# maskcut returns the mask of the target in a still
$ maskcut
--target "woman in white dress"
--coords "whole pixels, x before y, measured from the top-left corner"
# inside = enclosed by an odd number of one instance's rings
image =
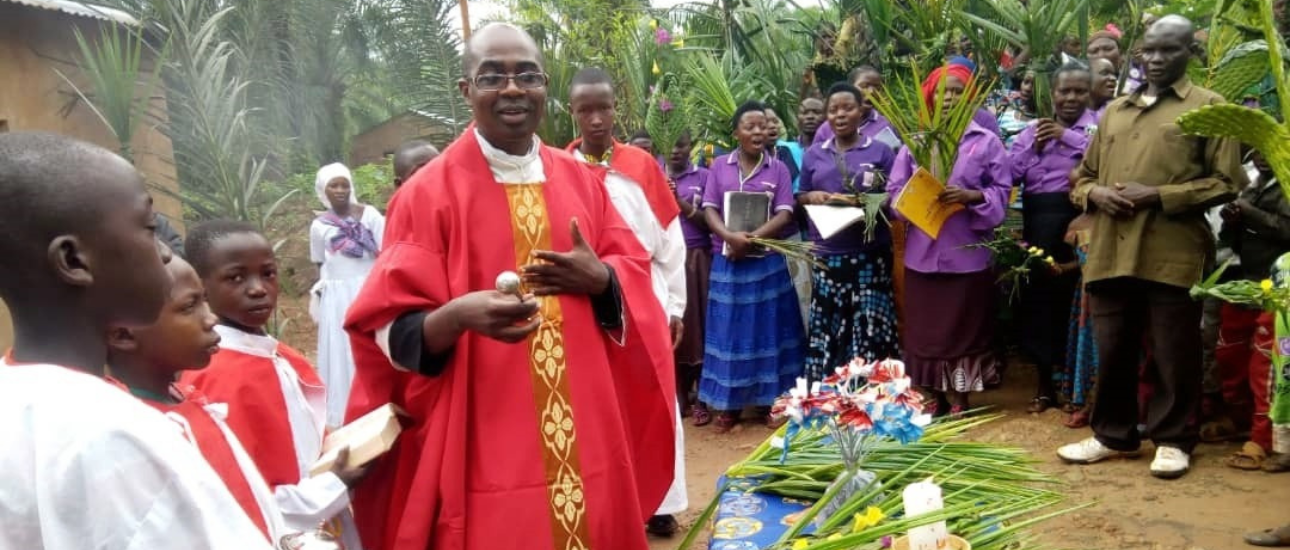
[[[311,261],[320,267],[320,278],[311,291],[310,311],[318,326],[317,369],[327,389],[327,425],[333,429],[342,425],[355,367],[348,337],[343,327],[346,311],[359,293],[380,249],[385,220],[375,207],[357,202],[351,172],[343,164],[334,163],[323,167],[317,172],[315,188],[318,197],[326,209],[312,222],[310,230]]]

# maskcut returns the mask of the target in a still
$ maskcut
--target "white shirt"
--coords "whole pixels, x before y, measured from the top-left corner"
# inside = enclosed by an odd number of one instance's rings
[[[220,347],[250,355],[272,359],[286,407],[301,478],[297,484],[273,487],[274,495],[287,527],[290,531],[314,531],[318,525],[347,511],[349,503],[348,490],[339,477],[329,472],[310,478],[309,471],[311,466],[321,455],[326,418],[326,390],[321,386],[304,385],[290,364],[277,353],[278,341],[270,336],[252,334],[222,325],[216,325],[215,329],[221,337]],[[356,539],[342,541],[347,548],[359,549]],[[353,534],[353,528],[345,529],[345,533]],[[351,523],[347,516],[341,520]]]
[[[226,423],[228,408],[226,403],[205,404],[203,408],[219,429],[229,446],[233,456],[246,480],[270,535],[270,540],[276,543],[293,532],[287,528],[273,492],[236,435]],[[186,437],[192,444],[197,445],[197,439],[187,419],[178,413],[171,412],[164,415],[181,426]]]
[[[687,299],[686,288],[685,260],[686,248],[679,218],[673,220],[667,229],[663,229],[651,208],[641,186],[626,175],[610,168],[605,183],[608,194],[616,209],[650,256],[651,262],[651,277],[654,294],[669,317],[682,318],[684,314]],[[578,150],[574,150],[575,157],[586,162],[586,157]]]
[[[268,543],[199,453],[184,438],[178,425],[122,390],[88,374],[49,364],[13,366],[0,362],[0,473],[0,548],[17,550],[152,549],[181,547],[195,549],[270,549]]]

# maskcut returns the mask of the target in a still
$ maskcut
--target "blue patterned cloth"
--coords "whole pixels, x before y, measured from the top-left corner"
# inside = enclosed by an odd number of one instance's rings
[[[776,253],[762,258],[747,258],[733,262],[720,255],[714,256],[709,281],[709,300],[705,325],[704,367],[699,385],[699,399],[712,409],[720,411],[736,411],[748,406],[769,406],[782,393],[794,384],[803,367],[803,337],[802,315],[784,258]]]
[[[1073,300],[1071,311],[1070,330],[1067,342],[1066,366],[1054,376],[1062,398],[1066,402],[1078,405],[1089,404],[1092,391],[1099,369],[1098,355],[1093,332],[1092,318],[1089,309],[1089,299],[1082,283],[1077,285]],[[1087,257],[1085,250],[1076,247],[1076,252],[1082,267]]]
[[[754,479],[737,479],[720,497],[720,504],[713,518],[712,535],[709,545],[709,550],[759,550],[774,544],[793,524],[794,520],[804,514],[812,503],[808,501],[754,492],[759,482]],[[727,480],[723,475],[716,483],[719,489]],[[809,526],[804,532],[811,532],[815,529]]]
[[[858,356],[870,361],[901,357],[892,287],[892,258],[889,250],[824,256],[820,258],[828,269],[816,267],[812,270],[812,299],[805,376],[812,381],[820,380]]]

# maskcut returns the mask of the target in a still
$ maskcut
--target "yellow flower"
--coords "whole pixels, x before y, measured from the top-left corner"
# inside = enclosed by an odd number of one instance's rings
[[[826,541],[834,541],[839,540],[843,537],[841,533],[834,533],[826,538]]]
[[[652,69],[652,73],[657,76],[661,74],[661,70],[659,66],[656,61],[654,61]]]
[[[803,550],[809,547],[809,542],[805,539],[799,538],[794,541],[792,545],[792,550]]]
[[[857,513],[854,515],[853,532],[858,532],[878,524],[885,516],[879,508],[871,506],[867,508],[863,514]]]
[[[1053,257],[1052,256],[1048,256],[1045,258],[1045,262],[1051,265],[1055,265],[1056,263]]]
[[[1273,288],[1273,282],[1269,279],[1265,279],[1260,282],[1260,287],[1265,294],[1271,292]]]
[[[652,30],[656,30],[658,28],[658,24],[657,20],[652,19],[649,24],[649,28]]]
[[[684,42],[683,38],[678,38],[674,40],[673,40],[671,44],[675,47],[678,48],[684,48]]]

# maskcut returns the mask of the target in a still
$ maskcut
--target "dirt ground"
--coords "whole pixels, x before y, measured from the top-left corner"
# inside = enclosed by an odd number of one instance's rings
[[[1021,447],[1033,453],[1042,470],[1055,474],[1067,483],[1070,504],[1096,501],[1094,506],[1049,521],[1040,528],[1043,541],[1053,547],[1075,550],[1222,550],[1248,548],[1239,538],[1245,531],[1267,528],[1290,522],[1290,507],[1273,495],[1290,495],[1290,475],[1241,472],[1224,467],[1221,461],[1239,445],[1206,445],[1199,448],[1190,474],[1177,481],[1160,481],[1148,475],[1149,455],[1135,461],[1118,461],[1089,466],[1067,466],[1055,456],[1056,447],[1091,434],[1087,429],[1073,430],[1063,427],[1064,414],[1055,409],[1039,416],[1023,412],[1032,396],[1033,370],[1021,366],[1009,369],[1002,389],[983,393],[973,401],[973,406],[995,406],[1008,416],[967,434],[970,439]],[[687,528],[715,494],[716,479],[726,467],[750,453],[770,432],[757,424],[746,424],[727,435],[715,435],[710,428],[686,427],[687,442],[686,455],[691,510],[681,521]],[[673,550],[681,537],[674,540],[651,540],[652,550]]]
[[[1150,448],[1142,459],[1085,466],[1066,466],[1055,457],[1055,448],[1089,435],[1089,430],[1071,430],[1061,425],[1064,415],[1055,409],[1039,416],[1023,412],[1032,394],[1033,371],[1025,366],[1009,367],[1003,388],[981,394],[974,399],[973,406],[994,406],[1008,415],[1004,418],[967,434],[970,439],[1022,447],[1032,452],[1042,468],[1068,483],[1069,503],[1097,502],[1094,506],[1050,521],[1041,527],[1043,541],[1053,547],[1074,550],[1226,550],[1248,548],[1239,537],[1248,530],[1270,528],[1290,521],[1290,509],[1283,495],[1290,495],[1290,475],[1242,472],[1223,467],[1222,460],[1239,447],[1235,444],[1200,446],[1194,459],[1192,473],[1177,481],[1162,481],[1149,476]],[[710,427],[694,428],[686,420],[686,465],[691,511],[679,518],[686,529],[714,496],[716,480],[726,467],[749,454],[770,432],[757,423],[745,424],[724,435],[714,434]],[[306,312],[306,302],[300,297],[283,296],[281,314],[291,320],[282,338],[312,358],[315,353],[315,329]],[[680,535],[673,539],[652,539],[651,550],[674,550],[680,541]]]

